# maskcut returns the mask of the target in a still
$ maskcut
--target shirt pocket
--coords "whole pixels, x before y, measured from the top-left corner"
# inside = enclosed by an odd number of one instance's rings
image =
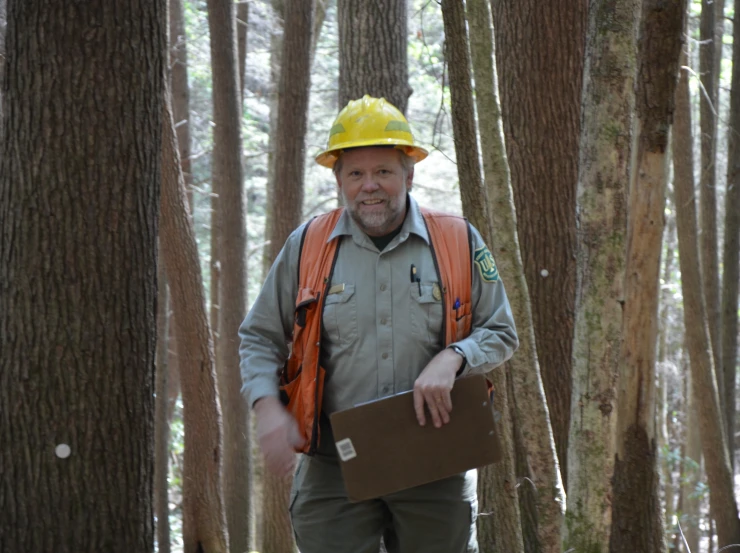
[[[411,298],[411,322],[412,332],[415,337],[432,344],[440,343],[443,318],[443,309],[441,292],[439,284],[435,282],[422,282],[410,286]]]
[[[357,327],[357,302],[354,284],[345,284],[343,290],[326,296],[324,307],[323,316],[324,336],[331,342],[345,344],[357,339],[358,334]]]

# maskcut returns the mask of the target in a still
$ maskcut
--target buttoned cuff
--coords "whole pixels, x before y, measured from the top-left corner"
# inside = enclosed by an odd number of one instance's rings
[[[243,390],[248,401],[249,408],[252,409],[257,401],[265,397],[272,397],[279,398],[279,389],[273,379],[266,377],[256,377],[247,385],[245,385]]]

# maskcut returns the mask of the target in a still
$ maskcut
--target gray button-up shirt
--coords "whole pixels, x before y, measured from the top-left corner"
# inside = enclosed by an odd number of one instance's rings
[[[430,249],[430,239],[418,204],[409,196],[410,206],[400,232],[381,253],[369,237],[360,230],[347,211],[342,214],[330,238],[340,237],[339,252],[331,283],[336,292],[327,295],[323,314],[321,362],[326,371],[323,408],[327,414],[367,401],[412,389],[416,379],[431,359],[444,347],[442,334],[443,306],[434,288],[440,286]],[[251,405],[263,396],[278,396],[278,372],[288,357],[294,318],[294,309],[298,286],[298,264],[301,239],[305,224],[292,233],[271,269],[260,293],[239,330],[243,389]],[[455,343],[465,354],[467,365],[463,374],[486,372],[508,360],[519,345],[510,306],[501,279],[490,282],[484,278],[477,263],[473,261],[472,330],[470,336]],[[481,235],[473,228],[474,250],[485,247]],[[421,282],[411,281],[412,264]]]

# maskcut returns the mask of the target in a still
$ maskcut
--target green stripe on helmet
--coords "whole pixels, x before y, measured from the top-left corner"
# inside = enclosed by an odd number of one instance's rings
[[[404,132],[411,133],[410,127],[407,123],[402,121],[395,120],[388,122],[386,128],[385,126],[385,131],[400,131]]]
[[[330,137],[335,135],[336,134],[342,133],[346,132],[344,126],[340,123],[337,124],[333,125],[330,131]]]

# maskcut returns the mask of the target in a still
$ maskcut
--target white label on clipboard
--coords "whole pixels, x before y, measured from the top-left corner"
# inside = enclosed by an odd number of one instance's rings
[[[345,438],[336,443],[337,450],[342,461],[347,461],[357,457],[355,449],[350,438]]]

